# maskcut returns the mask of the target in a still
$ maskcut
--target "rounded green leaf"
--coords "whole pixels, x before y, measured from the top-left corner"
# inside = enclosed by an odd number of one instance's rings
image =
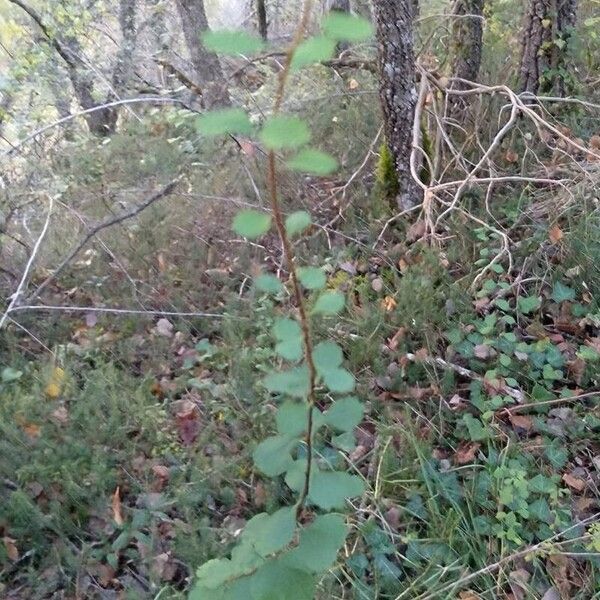
[[[290,396],[304,399],[308,396],[310,384],[309,374],[306,364],[286,371],[272,373],[264,378],[264,386],[272,393],[281,393]]]
[[[264,42],[259,38],[243,31],[222,30],[218,31],[207,31],[202,34],[202,40],[206,48],[220,54],[227,55],[246,55],[255,53],[261,50],[264,46]]]
[[[324,176],[333,173],[339,166],[337,160],[330,155],[317,149],[310,148],[306,148],[290,159],[286,163],[289,168],[294,171],[303,172],[318,176]]]
[[[314,267],[302,267],[297,270],[299,280],[304,288],[311,290],[321,289],[325,287],[327,281],[325,273],[322,268]]]
[[[336,45],[335,41],[330,38],[322,36],[317,36],[305,40],[299,45],[294,54],[291,65],[292,69],[299,69],[304,66],[313,64],[330,59],[333,55],[335,51]]]
[[[283,559],[279,558],[267,562],[250,577],[250,596],[230,596],[227,600],[269,600],[313,600],[315,596],[316,577],[308,572],[290,567],[284,564]]]
[[[321,374],[339,367],[343,361],[343,352],[340,346],[334,342],[324,341],[325,342],[320,342],[314,347],[313,354],[313,360],[317,371]]]
[[[278,340],[283,341],[291,339],[297,339],[302,337],[302,330],[298,322],[292,319],[286,318],[280,318],[275,321],[272,331],[273,334]]]
[[[335,41],[344,41],[357,42],[369,39],[373,34],[374,30],[372,24],[366,19],[356,16],[335,11],[333,11],[323,20],[323,30],[326,36]]]
[[[329,315],[336,314],[343,310],[345,303],[345,298],[343,294],[339,292],[325,292],[319,296],[312,310],[312,314],[322,314]]]
[[[346,499],[360,496],[364,490],[364,485],[362,480],[357,476],[343,472],[333,471],[318,471],[311,480],[309,496],[311,501],[319,507],[325,510],[340,509],[344,508]]]
[[[271,228],[271,215],[267,213],[253,210],[243,210],[236,215],[233,221],[233,230],[238,234],[249,239],[255,239],[266,233]]]
[[[298,437],[306,431],[307,427],[309,406],[306,402],[294,402],[288,401],[281,405],[277,412],[276,417],[277,429],[280,434]]]
[[[355,386],[355,379],[352,373],[343,368],[337,368],[331,370],[325,371],[322,375],[325,384],[332,393],[348,393],[353,391]]]
[[[255,516],[248,522],[243,532],[244,538],[250,541],[260,556],[265,557],[278,551],[284,548],[293,540],[296,526],[295,509],[292,507],[286,507],[280,509],[271,515],[264,513]]]
[[[287,471],[293,462],[290,452],[297,441],[289,436],[273,436],[267,438],[257,446],[253,454],[253,459],[257,468],[266,475],[270,477],[274,477]]]
[[[286,219],[285,224],[286,230],[289,236],[292,236],[303,231],[307,228],[312,224],[312,220],[310,214],[305,211],[298,211],[289,215]]]
[[[279,356],[289,361],[299,361],[303,356],[303,347],[301,339],[291,339],[279,342],[275,345],[275,350]]]
[[[289,116],[275,116],[266,120],[259,135],[260,138],[267,148],[274,150],[296,148],[305,144],[310,140],[311,136],[310,130],[305,122],[297,117]]]
[[[338,514],[329,514],[316,517],[314,521],[300,532],[299,545],[284,557],[285,563],[302,570],[321,574],[332,566],[336,559],[339,552],[343,545],[348,533],[348,528],[342,515]]]
[[[326,424],[336,430],[346,432],[352,431],[355,427],[359,425],[363,417],[364,411],[364,406],[356,397],[350,396],[338,400],[323,414],[323,419]]]
[[[210,111],[199,116],[196,122],[196,126],[199,133],[209,136],[214,136],[226,134],[242,134],[249,135],[252,131],[252,125],[246,113],[242,110],[238,108],[225,109]]]
[[[283,285],[279,279],[275,276],[271,274],[262,274],[255,278],[254,283],[256,288],[260,291],[271,294],[276,294],[283,290]]]

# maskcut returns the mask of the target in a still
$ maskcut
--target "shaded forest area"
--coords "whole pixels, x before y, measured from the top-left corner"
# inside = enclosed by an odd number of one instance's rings
[[[340,600],[586,600],[600,597],[600,0],[0,0],[0,597],[9,600],[49,599]]]

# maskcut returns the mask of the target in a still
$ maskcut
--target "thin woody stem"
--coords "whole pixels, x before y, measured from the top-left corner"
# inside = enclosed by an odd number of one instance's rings
[[[312,469],[312,444],[317,374],[313,358],[313,348],[312,335],[303,295],[296,270],[294,251],[286,231],[278,195],[276,157],[272,149],[268,154],[268,183],[271,207],[276,228],[282,244],[283,251],[292,282],[293,293],[299,314],[299,319],[302,332],[304,353],[309,375],[308,410],[307,425],[305,441],[307,448],[307,464],[303,488],[296,506],[299,515],[308,496]],[[274,106],[274,114],[279,114],[284,97],[286,84],[288,79],[292,60],[298,46],[302,40],[309,21],[310,13],[312,6],[312,0],[306,0],[304,6],[300,23],[293,40],[287,52],[284,67],[280,75]]]

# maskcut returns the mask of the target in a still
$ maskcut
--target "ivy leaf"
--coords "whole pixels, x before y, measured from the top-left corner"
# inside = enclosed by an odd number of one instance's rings
[[[339,165],[336,159],[324,152],[313,148],[306,148],[301,151],[295,156],[288,160],[286,163],[289,169],[294,171],[306,173],[317,176],[323,176],[328,175],[337,170]]]
[[[253,459],[256,466],[261,472],[270,477],[274,477],[287,471],[293,461],[290,452],[293,447],[297,442],[297,439],[287,436],[272,436],[265,439],[258,445],[253,454]]]
[[[296,70],[306,66],[326,60],[332,57],[335,51],[336,43],[331,38],[320,36],[316,36],[308,39],[302,42],[295,51],[291,64],[292,69]]]
[[[264,47],[264,43],[261,39],[243,31],[222,30],[220,31],[207,31],[202,34],[202,40],[207,49],[220,54],[227,55],[246,55],[255,53],[259,51]]]
[[[575,290],[565,285],[562,282],[558,281],[554,285],[552,295],[551,297],[555,302],[560,303],[564,301],[571,301],[575,299]]]
[[[253,210],[243,210],[236,215],[233,222],[233,230],[240,236],[250,239],[255,239],[266,233],[271,228],[271,215],[267,213]]]
[[[272,373],[264,379],[264,385],[271,393],[282,393],[293,397],[302,398],[306,398],[309,392],[310,381],[308,369],[305,364],[286,371]]]
[[[286,507],[280,509],[271,515],[264,513],[259,514],[248,521],[243,533],[244,538],[249,540],[260,556],[265,557],[278,551],[286,547],[293,539],[296,527],[295,509],[292,507]]]
[[[309,496],[312,502],[319,507],[325,510],[330,510],[336,508],[344,508],[346,499],[360,496],[364,490],[364,485],[362,480],[357,476],[343,472],[333,471],[321,471],[315,473],[311,481]]]
[[[328,514],[317,516],[312,523],[301,531],[298,545],[283,559],[285,563],[304,571],[308,571],[318,574],[322,573],[333,565],[348,533],[348,529],[343,516],[338,514]]]
[[[593,348],[589,346],[585,345],[580,345],[579,349],[576,356],[586,362],[596,362],[600,360],[600,354]]]
[[[297,437],[303,434],[306,430],[307,426],[309,406],[304,402],[299,403],[297,402],[286,401],[278,410],[276,416],[277,429],[280,434],[284,435]]]
[[[484,426],[480,420],[475,418],[470,414],[466,413],[463,417],[463,421],[467,428],[471,441],[481,441],[485,440],[489,438],[489,433]]]
[[[521,313],[525,314],[529,314],[539,309],[541,305],[541,298],[537,296],[530,296],[524,297],[520,296],[518,299],[518,307]]]
[[[325,287],[327,281],[325,273],[322,268],[314,267],[302,267],[297,270],[299,280],[304,288],[311,290],[321,289]]]
[[[313,360],[316,368],[319,374],[322,375],[326,372],[337,368],[343,363],[343,352],[340,346],[334,342],[324,341],[325,342],[320,342],[314,347],[313,354]]]
[[[312,222],[310,214],[305,211],[298,211],[289,215],[286,219],[285,224],[286,230],[289,236],[293,236],[298,233],[300,233],[310,226]]]
[[[312,314],[322,314],[329,315],[336,314],[342,311],[345,305],[345,298],[343,294],[339,292],[325,292],[319,296],[312,310]]]
[[[283,285],[279,279],[273,275],[264,273],[255,278],[254,283],[256,288],[260,291],[271,294],[276,294],[283,290]]]
[[[353,391],[355,386],[355,379],[352,373],[343,368],[336,368],[324,372],[322,376],[325,384],[330,391],[334,393],[348,393]]]
[[[323,416],[324,422],[329,426],[338,431],[349,432],[359,425],[362,420],[364,412],[364,406],[356,397],[350,396],[338,400],[334,402],[330,409],[325,412]]]
[[[331,39],[337,41],[359,42],[369,39],[373,34],[373,26],[369,21],[363,18],[352,15],[342,13],[337,12],[330,12],[323,22],[323,29],[326,36]]]
[[[249,135],[252,131],[252,125],[247,115],[243,110],[236,108],[224,109],[211,111],[199,116],[196,122],[196,127],[199,133],[209,136],[215,136],[227,134],[242,134]]]
[[[276,150],[294,148],[304,145],[310,140],[311,136],[310,130],[305,122],[297,117],[289,116],[275,116],[268,119],[263,126],[259,136],[266,147],[272,150]]]
[[[230,560],[226,559],[214,559],[206,562],[197,569],[196,575],[199,585],[208,589],[213,590],[225,584],[230,577],[234,574],[234,569]],[[196,598],[201,599],[200,594]]]

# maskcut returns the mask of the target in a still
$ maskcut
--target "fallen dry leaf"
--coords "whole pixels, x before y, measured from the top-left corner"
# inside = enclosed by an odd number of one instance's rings
[[[533,427],[533,420],[530,416],[524,415],[514,414],[510,414],[509,419],[512,425],[519,428],[523,429],[527,431],[531,430]]]
[[[382,301],[382,306],[386,312],[390,312],[394,310],[397,306],[397,302],[390,296],[386,296]]]
[[[427,228],[426,222],[423,220],[419,220],[410,226],[407,232],[406,239],[407,243],[412,243],[423,237],[425,235]]]
[[[122,514],[122,508],[120,496],[120,487],[117,487],[112,497],[112,501],[111,503],[113,518],[116,524],[120,526],[124,524],[124,520]]]
[[[52,412],[52,419],[56,422],[61,425],[65,425],[68,421],[68,417],[69,417],[67,409],[63,405]]]
[[[59,367],[55,367],[52,372],[50,379],[44,390],[46,395],[51,399],[55,399],[59,397],[61,393],[64,380],[65,376],[65,371]]]
[[[358,89],[359,85],[358,81],[355,79],[350,79],[349,84],[348,82],[348,87],[350,90],[354,90]]]
[[[560,242],[564,237],[564,233],[558,225],[554,225],[549,231],[548,235],[550,240],[553,244],[556,244]]]
[[[171,581],[175,578],[177,571],[177,565],[172,557],[170,552],[165,552],[154,557],[152,564],[152,574],[158,579],[162,581]]]
[[[193,445],[197,438],[200,430],[200,416],[198,408],[191,400],[183,400],[180,404],[176,416],[176,423],[179,435],[183,444],[187,446]]]
[[[575,490],[580,492],[584,490],[586,486],[586,482],[584,480],[569,474],[563,474],[562,480],[571,488]]]
[[[454,455],[455,462],[459,465],[463,465],[468,464],[473,462],[481,445],[480,443],[468,443],[464,442],[459,445],[457,450]]]
[[[7,536],[3,537],[3,542],[5,547],[6,553],[9,559],[14,562],[19,559],[19,553],[18,549],[16,545],[16,540]]]
[[[519,156],[517,152],[516,152],[512,149],[509,148],[506,153],[505,157],[508,163],[515,163],[519,160]]]
[[[173,337],[173,330],[174,326],[167,318],[162,318],[157,321],[155,328],[156,333],[164,337]]]

